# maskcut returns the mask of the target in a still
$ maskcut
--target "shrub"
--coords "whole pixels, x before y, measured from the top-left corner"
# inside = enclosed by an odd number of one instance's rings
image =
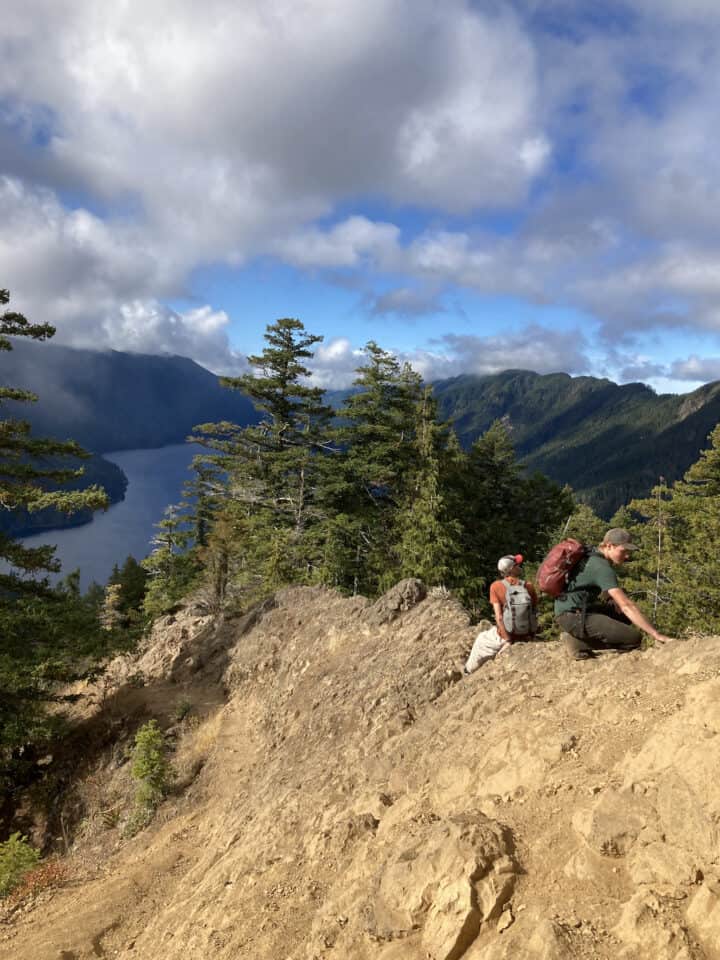
[[[20,882],[27,873],[35,867],[40,858],[39,853],[27,843],[27,838],[17,832],[12,834],[8,840],[0,843],[0,897],[6,897]]]
[[[141,726],[136,735],[132,761],[131,774],[137,783],[135,799],[137,808],[152,812],[160,802],[169,785],[170,777],[170,768],[166,755],[165,738],[155,719]]]

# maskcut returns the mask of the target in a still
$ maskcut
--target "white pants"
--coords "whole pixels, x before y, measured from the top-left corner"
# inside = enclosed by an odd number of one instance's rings
[[[465,669],[467,673],[472,673],[489,660],[493,659],[500,650],[505,642],[498,632],[497,628],[494,626],[479,633],[475,640],[469,656],[465,665]]]

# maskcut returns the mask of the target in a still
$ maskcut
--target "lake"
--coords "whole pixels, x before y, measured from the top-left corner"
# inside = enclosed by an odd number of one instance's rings
[[[180,502],[184,482],[192,476],[188,468],[192,459],[201,449],[195,444],[179,444],[155,449],[129,450],[103,454],[105,458],[119,465],[129,480],[124,500],[111,506],[107,511],[96,513],[92,522],[78,527],[46,532],[23,538],[23,545],[57,544],[56,556],[62,561],[62,576],[80,567],[82,590],[93,580],[104,585],[116,563],[120,566],[129,554],[140,560],[151,551],[150,541],[167,505]]]

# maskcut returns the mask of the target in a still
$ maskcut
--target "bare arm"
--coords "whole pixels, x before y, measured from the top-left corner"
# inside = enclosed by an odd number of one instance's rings
[[[608,594],[613,601],[615,605],[634,625],[654,639],[657,643],[664,643],[675,639],[660,633],[647,619],[637,606],[625,593],[619,586],[608,590]]]
[[[503,614],[502,605],[498,602],[493,601],[492,605],[494,610],[496,626],[499,634],[504,641],[508,644],[511,643],[510,637],[503,623]]]

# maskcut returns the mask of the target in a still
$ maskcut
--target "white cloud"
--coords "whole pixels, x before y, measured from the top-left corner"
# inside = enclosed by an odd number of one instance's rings
[[[354,346],[348,338],[339,337],[316,346],[314,357],[309,363],[314,385],[329,389],[343,389],[350,386],[357,375],[356,370],[365,363],[365,354],[363,349]]]
[[[362,216],[353,216],[325,231],[316,227],[301,231],[277,242],[275,249],[287,262],[304,267],[349,267],[359,265],[364,259],[387,267],[398,255],[400,231],[397,226],[387,223],[374,223]]]
[[[590,364],[585,352],[586,344],[582,334],[577,331],[569,332],[549,331],[536,324],[529,324],[524,329],[500,336],[481,336],[448,334],[435,341],[432,349],[393,351],[400,362],[407,362],[428,382],[466,374],[486,375],[511,368],[530,370],[540,373],[564,372],[583,373],[589,370]],[[366,362],[364,350],[354,346],[348,338],[335,338],[327,344],[320,345],[309,365],[313,373],[313,380],[317,385],[332,389],[339,389],[349,387],[357,375],[356,370]]]
[[[585,339],[579,331],[551,331],[537,324],[528,324],[525,328],[500,335],[482,336],[462,334],[446,334],[437,341],[437,349],[432,351],[419,351],[406,357],[426,379],[432,380],[468,373],[479,375],[491,374],[508,369],[522,369],[544,374],[556,372],[583,373],[589,371],[590,363],[585,353],[586,345]]]
[[[709,381],[720,380],[720,357],[700,357],[696,355],[692,355],[685,360],[676,360],[671,364],[670,373],[673,378],[679,380],[708,382]]]
[[[195,268],[218,262],[241,266],[266,255],[305,270],[333,270],[365,277],[356,283],[370,316],[439,314],[452,286],[583,308],[598,317],[607,343],[647,329],[681,326],[714,333],[720,329],[720,246],[715,219],[720,200],[715,124],[720,87],[720,8],[714,0],[630,0],[616,9],[631,13],[625,31],[588,15],[582,3],[523,0],[478,5],[467,0],[244,0],[210,0],[201,6],[188,0],[149,0],[112,5],[80,0],[13,0],[4,8],[0,87],[0,279],[33,318],[56,321],[63,341],[88,343],[96,336],[141,349],[189,349],[219,365],[237,363],[224,339],[229,325],[216,303],[178,314],[160,305],[187,297]],[[507,225],[478,224],[476,214],[511,213]],[[453,368],[455,352],[422,362]],[[552,349],[537,362],[552,367]],[[376,215],[361,212],[368,197]]]
[[[15,2],[3,14],[4,43],[0,63],[0,139],[7,190],[16,191],[14,213],[20,224],[2,221],[0,242],[7,248],[21,235],[28,239],[4,266],[9,284],[41,314],[49,312],[65,325],[64,339],[83,338],[94,316],[122,316],[128,304],[178,296],[195,266],[220,261],[240,266],[259,254],[277,256],[297,266],[392,269],[399,256],[399,227],[354,214],[327,230],[314,225],[348,198],[371,194],[402,204],[430,205],[440,211],[503,206],[521,201],[546,162],[551,145],[537,120],[537,66],[532,42],[510,9],[483,12],[460,0],[448,0],[440,9],[433,0],[318,0],[210,1],[201,7],[186,0],[159,0],[111,5],[79,0]]]

